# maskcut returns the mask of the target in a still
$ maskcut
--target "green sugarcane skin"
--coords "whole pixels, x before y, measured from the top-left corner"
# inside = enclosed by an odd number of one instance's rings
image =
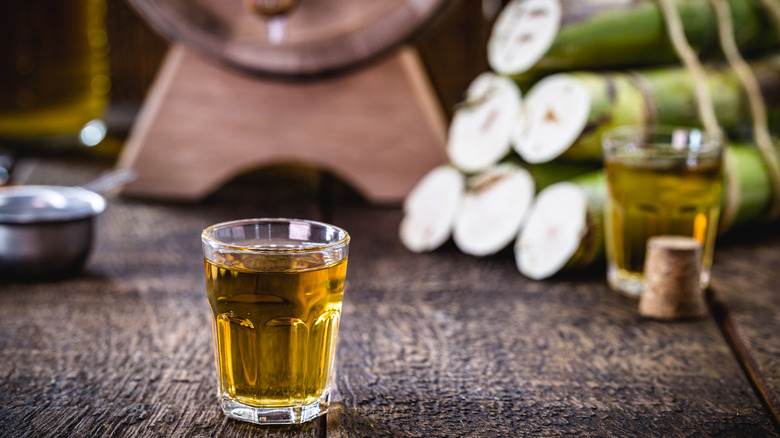
[[[673,67],[636,71],[632,73],[638,86],[643,89],[655,110],[653,117],[661,123],[671,125],[698,125],[698,115],[693,76],[679,67]],[[707,81],[715,111],[720,126],[729,131],[735,131],[742,125],[749,125],[751,121],[749,103],[743,87],[736,73],[726,66],[711,66],[707,68]],[[776,111],[780,108],[780,57],[774,56],[752,62],[750,66],[758,82],[761,94],[769,110]]]
[[[638,0],[621,7],[619,5],[606,3],[600,7],[593,5],[582,11],[572,11],[564,6],[560,30],[549,50],[535,65],[532,70],[543,70],[550,71],[622,65],[639,65],[665,63],[673,61],[676,55],[663,38],[658,38],[659,29],[663,30],[663,19],[658,8],[651,0]],[[624,50],[629,46],[633,50]]]
[[[627,3],[623,1],[594,1],[588,2],[563,2],[563,13],[560,30],[553,43],[544,56],[527,72],[517,74],[518,78],[535,77],[557,71],[580,69],[634,67],[657,65],[674,62],[678,59],[668,36],[662,12],[655,0],[637,0]],[[749,54],[775,47],[777,39],[767,13],[754,0],[729,0],[735,31],[735,39],[743,53]],[[715,16],[707,0],[677,0],[676,5],[682,21],[687,39],[703,59],[720,55]]]
[[[534,181],[537,193],[553,184],[564,181],[569,181],[579,176],[591,173],[599,169],[602,165],[590,162],[557,160],[552,162],[533,164],[524,164],[524,166],[530,173]]]
[[[606,200],[606,176],[603,169],[578,176],[571,181],[579,186],[586,196],[588,205],[586,223],[587,231],[582,238],[578,248],[561,270],[581,269],[592,265],[598,261],[604,259],[605,253],[604,218],[604,208]]]
[[[569,181],[579,176],[595,172],[602,167],[601,163],[597,163],[581,161],[575,161],[557,160],[553,162],[539,163],[529,164],[516,154],[512,154],[500,162],[497,166],[506,165],[521,167],[528,171],[534,183],[535,192],[538,193],[545,188],[556,183],[565,181]]]
[[[644,124],[648,121],[648,111],[642,92],[630,79],[625,73],[606,73],[574,72],[569,74],[588,89],[591,97],[590,110],[587,122],[580,136],[562,156],[566,159],[600,162],[602,158],[601,135],[607,130],[614,126]]]
[[[591,101],[590,112],[587,123],[577,140],[560,156],[565,159],[597,162],[602,159],[600,137],[606,130],[623,125],[644,125],[649,124],[685,126],[700,126],[693,79],[689,73],[680,67],[665,68],[630,72],[589,72],[581,71],[566,73],[587,88]],[[707,85],[711,93],[716,116],[721,127],[729,132],[740,134],[739,130],[751,124],[751,113],[748,107],[747,97],[737,76],[730,68],[710,68],[707,73]],[[780,110],[780,60],[774,58],[753,64],[764,98],[771,112]]]
[[[745,145],[733,145],[726,150],[724,159],[731,164],[734,174],[733,178],[738,187],[736,191],[738,195],[736,215],[730,224],[723,224],[719,231],[722,234],[732,229],[758,220],[764,217],[772,200],[772,192],[769,174],[760,152],[755,146]],[[725,209],[728,188],[724,187],[723,196],[721,202]]]
[[[727,148],[726,157],[733,160],[734,180],[738,186],[736,204],[736,217],[733,222],[719,229],[720,235],[739,227],[762,220],[772,200],[771,188],[768,173],[757,147],[750,145],[732,145]],[[588,198],[588,230],[581,241],[578,249],[562,269],[567,270],[585,268],[603,259],[605,255],[604,226],[604,209],[606,198],[606,177],[603,170],[598,170],[575,177],[571,181],[582,188]],[[721,199],[721,212],[725,211],[726,195],[728,188],[724,187]]]
[[[694,90],[694,77],[684,70],[666,68],[636,73],[634,77],[641,88],[647,91],[646,101],[650,102],[653,112],[652,118],[655,123],[660,124],[683,126],[700,125],[697,100]],[[729,69],[721,69],[708,72],[707,79],[707,86],[711,93],[712,100],[719,124],[724,128],[732,128],[745,121],[746,116],[749,112],[741,84],[737,76]]]

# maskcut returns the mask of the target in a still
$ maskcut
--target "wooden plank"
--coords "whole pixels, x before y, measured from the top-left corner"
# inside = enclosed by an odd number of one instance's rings
[[[730,338],[736,351],[742,358],[745,367],[764,402],[766,407],[774,416],[776,424],[780,427],[780,319],[780,295],[776,286],[780,283],[780,272],[776,269],[780,264],[780,235],[767,228],[760,227],[751,231],[732,236],[719,245],[713,272],[713,284],[714,298],[725,334]]]
[[[224,418],[217,407],[210,326],[200,255],[199,231],[209,223],[241,217],[279,215],[324,219],[348,228],[353,238],[338,353],[337,400],[328,419],[329,436],[407,436],[432,437],[597,435],[602,436],[681,436],[694,435],[769,436],[776,432],[713,321],[668,324],[643,320],[636,315],[636,304],[607,290],[602,275],[533,282],[518,275],[509,252],[481,260],[462,255],[451,244],[430,254],[412,255],[401,246],[396,236],[400,210],[334,205],[332,216],[325,216],[304,189],[292,199],[240,180],[236,191],[200,204],[166,204],[114,198],[98,221],[98,243],[84,275],[57,282],[0,283],[0,436],[260,436],[310,437],[317,432],[315,423],[292,427],[261,427]],[[744,275],[737,264],[733,275]]]
[[[362,423],[395,436],[481,436],[552,435],[641,436],[733,435],[760,436],[775,434],[771,421],[756,398],[713,320],[670,324],[640,319],[635,302],[618,296],[606,287],[603,276],[536,282],[526,280],[517,273],[510,253],[480,260],[460,254],[451,244],[431,254],[413,255],[403,249],[389,230],[401,219],[398,213],[345,211],[333,219],[353,233],[348,287],[342,327],[339,385],[343,396],[345,424]]]
[[[274,435],[255,426],[226,419],[217,407],[210,321],[206,299],[199,231],[213,223],[245,217],[280,216],[322,218],[315,193],[308,191],[309,183],[298,177],[286,186],[279,174],[272,175],[280,185],[270,192],[262,182],[263,176],[250,176],[229,186],[205,204],[160,205],[140,203],[134,200],[111,199],[105,213],[98,218],[96,246],[83,275],[57,282],[5,283],[0,284],[0,436],[243,436],[259,432],[261,436]],[[31,174],[30,183],[47,183],[64,177],[62,167],[50,162],[40,162]],[[313,423],[299,428],[300,436],[311,436]],[[71,164],[83,173],[96,173],[87,165]]]

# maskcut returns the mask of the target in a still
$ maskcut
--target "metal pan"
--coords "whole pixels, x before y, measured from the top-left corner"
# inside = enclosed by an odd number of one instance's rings
[[[100,193],[130,181],[135,175],[131,172],[121,170],[110,172],[83,187],[31,185],[0,187],[0,279],[11,278],[25,278],[30,279],[62,277],[80,272],[91,251],[95,234],[94,224],[96,216],[103,212],[106,206],[106,200]]]
[[[92,191],[78,187],[40,186],[13,186],[0,189],[0,277],[59,277],[80,271],[91,250],[94,234],[94,217],[105,210],[106,202],[102,196]]]

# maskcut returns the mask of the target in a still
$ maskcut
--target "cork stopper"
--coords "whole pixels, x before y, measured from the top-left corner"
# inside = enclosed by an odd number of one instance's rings
[[[643,317],[667,320],[705,317],[707,311],[704,296],[700,281],[702,249],[700,243],[693,238],[681,236],[656,236],[648,239],[644,273],[644,285],[639,304],[639,312]]]

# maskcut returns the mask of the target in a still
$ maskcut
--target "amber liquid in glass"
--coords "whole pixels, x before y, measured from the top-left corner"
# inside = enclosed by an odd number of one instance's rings
[[[719,212],[722,181],[720,162],[717,158],[705,159],[691,166],[683,159],[657,163],[637,162],[622,158],[611,158],[606,164],[609,191],[605,219],[608,257],[610,282],[618,290],[617,283],[641,282],[645,259],[646,243],[650,237],[658,235],[680,235],[693,237],[702,244],[702,284],[706,287],[712,262]]]
[[[75,138],[87,123],[100,117],[107,103],[110,84],[108,69],[108,48],[104,17],[106,5],[104,0],[42,0],[12,1],[0,2],[0,68],[0,139],[28,141],[44,139]]]
[[[206,260],[205,265],[208,298],[212,312],[216,362],[220,383],[220,397],[234,400],[246,405],[266,408],[308,405],[328,399],[334,362],[337,335],[340,318],[347,260],[324,266],[315,254],[295,258],[295,266],[287,266],[280,270],[262,271],[233,260],[228,268]]]

